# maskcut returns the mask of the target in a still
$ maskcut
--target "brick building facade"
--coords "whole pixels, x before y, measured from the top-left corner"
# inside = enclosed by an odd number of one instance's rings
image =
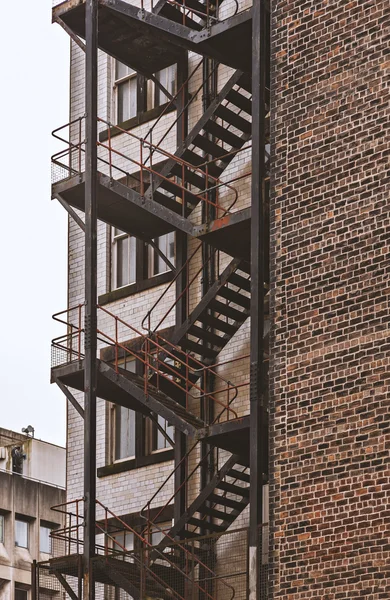
[[[271,265],[273,298],[273,337],[271,345],[271,470],[272,568],[270,598],[337,600],[354,598],[381,599],[390,595],[389,519],[388,515],[389,493],[389,289],[389,108],[388,79],[389,7],[386,2],[273,2],[272,53],[273,114],[272,137],[274,144],[271,233]]]

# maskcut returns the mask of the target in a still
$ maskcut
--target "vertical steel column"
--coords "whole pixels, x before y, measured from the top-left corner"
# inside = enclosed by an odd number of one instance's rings
[[[84,517],[85,522],[84,537],[84,600],[94,600],[94,585],[91,569],[91,559],[95,553],[96,489],[96,404],[97,382],[97,208],[97,63],[98,56],[97,47],[97,35],[98,5],[97,0],[86,0],[85,16],[86,44],[85,106],[86,116],[85,193],[85,355],[84,408],[85,412],[84,425]]]
[[[177,148],[181,145],[188,132],[188,111],[185,107],[188,101],[188,85],[186,85],[178,98],[177,109],[177,114],[183,113],[178,122],[176,131],[177,143]],[[175,265],[177,270],[181,270],[187,259],[187,236],[184,232],[176,231],[176,256]],[[175,432],[175,444],[174,453],[175,467],[181,462],[186,453],[186,444],[187,440],[186,435],[182,433],[176,427]],[[175,496],[174,503],[174,517],[175,523],[182,516],[186,508],[186,491],[184,485],[180,492]],[[175,322],[176,326],[180,326],[187,318],[187,295],[185,292],[176,305],[175,318]],[[185,53],[182,60],[177,64],[177,89],[181,88],[188,77],[188,54]],[[187,269],[183,269],[181,274],[176,281],[176,299],[180,296],[185,289],[187,282]],[[181,467],[175,472],[174,481],[175,490],[179,488],[185,479],[186,475],[186,466],[183,461]]]
[[[263,361],[264,311],[264,292],[265,258],[264,246],[266,233],[264,224],[265,204],[265,81],[266,31],[266,11],[262,0],[253,0],[252,34],[252,167],[251,208],[251,322],[250,345],[250,493],[249,565],[249,600],[260,600],[259,577],[259,569],[261,557],[258,550],[258,525],[262,522],[263,504],[262,492],[263,474],[266,470],[263,439],[265,412],[262,365]]]

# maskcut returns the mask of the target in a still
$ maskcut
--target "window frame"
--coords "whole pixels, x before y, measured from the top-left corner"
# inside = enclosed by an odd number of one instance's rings
[[[108,257],[108,286],[109,290],[106,293],[99,296],[98,301],[101,306],[112,302],[163,284],[170,283],[175,276],[175,272],[167,267],[167,270],[149,277],[149,268],[151,252],[150,247],[146,242],[128,234],[123,235],[135,238],[136,257],[135,262],[135,282],[119,287],[115,287],[116,283],[117,255],[117,249],[114,245],[113,238],[114,227],[107,225],[107,242],[109,246]],[[174,241],[175,254],[176,252],[176,234]]]
[[[134,126],[144,123],[157,117],[165,110],[170,102],[169,98],[160,104],[160,95],[164,93],[152,80],[137,72],[133,71],[121,77],[117,77],[117,59],[113,58],[111,63],[113,99],[112,106],[112,121],[122,129],[128,129]],[[127,119],[123,120],[119,119],[119,90],[120,86],[134,79],[136,79],[136,96],[135,100],[136,108],[135,114]],[[175,68],[175,75],[174,96],[178,87],[181,66],[180,61],[168,66],[155,74],[156,79],[162,70]],[[169,109],[176,110],[176,106],[172,105]],[[165,111],[170,113],[170,110]],[[165,86],[168,91],[168,87]]]
[[[3,544],[5,543],[5,516],[4,514],[0,514],[0,543]]]
[[[18,548],[29,549],[30,535],[30,524],[28,520],[20,517],[15,517],[14,524],[14,546]],[[18,523],[24,523],[26,526],[26,532],[27,544],[26,546],[18,544],[17,542],[16,525]]]
[[[40,522],[39,527],[39,552],[43,554],[52,555],[53,553],[53,540],[51,536],[51,532],[52,532],[54,528],[46,523],[44,522]],[[42,538],[42,529],[44,529],[48,530],[49,534],[49,551],[43,550],[41,546]]]
[[[109,421],[107,440],[107,449],[106,456],[108,464],[97,469],[97,477],[102,477],[146,466],[152,464],[173,460],[174,456],[174,449],[171,447],[164,448],[159,450],[151,451],[148,435],[148,431],[153,425],[153,421],[151,421],[144,415],[135,410],[135,456],[126,458],[119,459],[115,459],[116,430],[115,432],[116,410],[121,406],[115,403],[107,402],[107,414]],[[142,376],[142,365],[138,362],[134,372]]]

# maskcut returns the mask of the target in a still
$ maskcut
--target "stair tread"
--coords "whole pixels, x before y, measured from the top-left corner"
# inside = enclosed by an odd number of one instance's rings
[[[226,286],[223,286],[219,291],[218,295],[248,310],[250,309],[250,298],[249,298],[241,293],[237,292]]]
[[[245,141],[235,134],[231,132],[214,121],[210,120],[204,127],[204,130],[210,133],[219,139],[230,145],[233,149],[239,149],[244,145]]]
[[[173,180],[164,179],[160,184],[159,187],[171,193],[176,194],[179,198],[183,198],[183,192],[184,192],[184,196],[188,204],[195,206],[199,202],[199,198],[197,195],[186,189],[184,190],[181,185]]]
[[[209,307],[213,310],[226,316],[234,320],[239,322],[243,322],[247,317],[246,313],[233,308],[228,305],[220,302],[214,298],[210,303]]]
[[[200,512],[221,520],[224,521],[232,522],[236,519],[236,515],[218,510],[214,508],[209,507],[205,505],[203,505],[200,510]]]
[[[185,177],[185,187],[189,183],[195,186],[200,190],[203,190],[205,187],[205,179],[199,174],[188,168],[185,168],[184,179]],[[182,177],[183,173],[181,164],[176,163],[172,168],[171,173],[179,177]]]
[[[217,494],[211,494],[208,499],[210,501],[218,505],[229,507],[235,510],[242,511],[247,506],[248,502],[246,501],[239,501],[228,498],[226,496],[222,496]]]
[[[226,527],[210,522],[206,520],[202,520],[195,517],[192,517],[188,519],[188,523],[197,527],[202,528],[208,531],[215,532],[221,532],[225,531]]]
[[[248,292],[252,291],[251,290],[251,284],[250,279],[247,279],[243,277],[236,272],[234,272],[229,278],[228,282],[235,286]]]
[[[252,103],[251,99],[245,96],[233,88],[227,95],[227,99],[238,108],[245,111],[248,115],[252,115]]]
[[[198,134],[195,138],[193,142],[194,145],[200,148],[215,158],[219,158],[223,156],[229,152],[216,143],[208,139],[206,136]]]
[[[219,318],[209,315],[206,311],[198,317],[198,320],[205,324],[209,325],[218,331],[222,331],[231,337],[236,333],[237,327]]]
[[[215,114],[222,119],[238,129],[244,133],[249,134],[251,133],[251,122],[245,119],[225,106],[221,105],[216,109]]]
[[[217,484],[218,489],[220,489],[228,492],[238,496],[242,496],[244,498],[249,498],[249,487],[245,488],[234,484],[229,483],[225,481],[222,481]]]
[[[196,336],[209,342],[218,348],[222,348],[225,342],[223,338],[207,330],[197,326],[198,325],[192,324],[188,332],[190,334]]]
[[[229,477],[232,477],[236,479],[239,479],[248,483],[250,483],[250,477],[249,473],[243,472],[239,470],[235,469],[231,469],[228,474]]]
[[[189,350],[207,358],[212,358],[212,359],[216,357],[219,351],[214,349],[203,346],[185,337],[181,342],[181,346]]]

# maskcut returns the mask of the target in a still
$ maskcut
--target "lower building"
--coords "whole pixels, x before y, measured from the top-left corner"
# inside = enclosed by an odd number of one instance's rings
[[[64,521],[63,514],[52,508],[61,505],[65,501],[66,449],[4,428],[0,429],[0,600],[32,600],[32,567],[34,562],[46,560],[53,556],[54,550],[51,532],[62,527]],[[46,589],[43,584],[41,591],[44,595]]]

